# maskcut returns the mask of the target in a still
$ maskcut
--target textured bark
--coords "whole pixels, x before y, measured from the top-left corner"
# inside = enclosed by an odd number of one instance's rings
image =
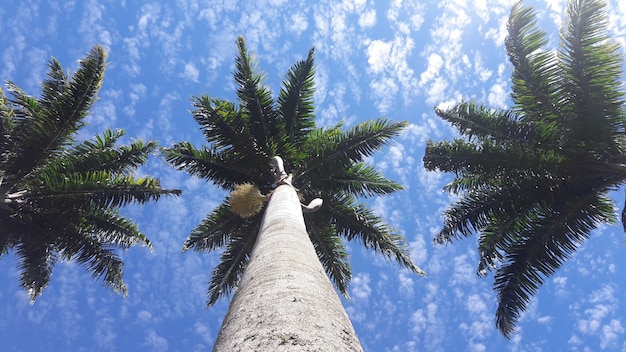
[[[290,185],[281,185],[274,191],[266,209],[258,237],[249,262],[225,317],[213,351],[233,352],[240,351],[362,351],[358,338],[336,292],[319,261],[306,230],[299,201],[295,191]]]

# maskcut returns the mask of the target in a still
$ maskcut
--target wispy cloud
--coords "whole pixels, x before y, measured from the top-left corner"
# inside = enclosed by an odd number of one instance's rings
[[[609,284],[605,284],[600,288],[592,292],[586,299],[581,302],[581,308],[585,307],[582,314],[578,319],[576,325],[576,330],[582,335],[573,335],[570,339],[570,344],[573,347],[582,347],[583,341],[580,336],[593,336],[598,338],[600,348],[614,350],[620,347],[620,337],[623,336],[625,330],[621,321],[622,317],[615,314],[619,303],[615,287]]]

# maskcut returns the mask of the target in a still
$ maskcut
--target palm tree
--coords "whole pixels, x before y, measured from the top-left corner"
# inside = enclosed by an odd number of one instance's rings
[[[178,195],[181,191],[161,189],[158,180],[149,177],[137,178],[129,173],[145,162],[150,152],[156,148],[156,143],[136,141],[126,146],[114,147],[117,139],[124,135],[124,130],[108,130],[91,140],[75,142],[76,132],[85,125],[84,120],[100,89],[106,64],[106,51],[98,45],[81,61],[79,69],[70,78],[54,58],[50,62],[47,78],[42,83],[43,91],[40,98],[31,97],[10,81],[6,86],[14,99],[10,100],[0,91],[0,193],[3,199],[0,205],[0,256],[13,249],[19,264],[21,285],[33,303],[49,282],[53,267],[59,259],[74,260],[84,265],[95,278],[103,277],[103,284],[116,292],[126,294],[127,289],[122,279],[122,260],[113,252],[117,248],[126,248],[138,244],[150,246],[149,240],[141,233],[133,222],[120,215],[119,208],[132,202],[141,203],[157,199],[162,195]]]
[[[274,99],[255,71],[255,63],[246,50],[244,39],[239,37],[235,76],[239,104],[206,96],[193,97],[194,116],[210,146],[197,148],[189,143],[182,142],[164,150],[166,160],[175,167],[211,181],[228,191],[247,183],[256,189],[256,199],[264,192],[270,200],[265,211],[243,217],[234,213],[235,193],[210,213],[192,232],[182,250],[212,251],[225,246],[220,263],[213,271],[208,290],[208,306],[237,288],[214,350],[272,350],[279,345],[318,344],[326,350],[336,342],[340,349],[361,349],[352,327],[327,276],[312,278],[324,269],[339,291],[347,297],[351,271],[343,239],[361,242],[365,247],[394,260],[415,273],[424,274],[412,262],[403,237],[395,233],[357,197],[389,194],[401,189],[400,185],[387,179],[377,170],[363,161],[401,131],[405,124],[381,119],[362,123],[344,132],[341,124],[328,128],[316,128],[312,98],[314,91],[314,50],[310,51],[306,59],[298,62],[288,71],[278,97]],[[303,218],[300,202],[313,199]],[[344,319],[339,328],[325,322]],[[325,297],[333,303],[329,309]],[[350,342],[341,346],[341,338]]]
[[[513,66],[513,108],[506,110],[490,109],[473,102],[463,102],[448,110],[436,110],[437,114],[459,130],[461,137],[452,141],[428,142],[423,163],[427,169],[455,173],[455,178],[444,189],[462,197],[444,212],[444,226],[434,239],[438,243],[448,243],[461,237],[478,233],[479,276],[495,270],[494,289],[497,295],[496,325],[508,339],[514,332],[515,325],[531,299],[546,278],[554,273],[576,250],[598,225],[615,222],[614,202],[608,197],[608,192],[615,190],[626,181],[624,90],[620,81],[622,58],[617,44],[611,40],[605,30],[607,24],[602,2],[597,0],[572,0],[568,2],[567,15],[560,33],[561,45],[558,51],[546,50],[547,36],[536,26],[536,16],[533,10],[518,3],[512,9],[508,23],[507,53]]]

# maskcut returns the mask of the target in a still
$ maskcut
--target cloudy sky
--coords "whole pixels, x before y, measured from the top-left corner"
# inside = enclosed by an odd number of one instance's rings
[[[121,0],[50,1],[3,0],[0,6],[0,79],[13,81],[32,95],[38,95],[51,55],[73,73],[80,59],[94,44],[102,44],[109,51],[109,63],[99,101],[94,105],[88,127],[78,136],[83,139],[108,128],[127,129],[126,142],[136,138],[158,140],[162,147],[184,140],[199,145],[204,141],[189,112],[189,97],[202,94],[234,100],[233,70],[237,36],[242,34],[266,75],[266,83],[277,93],[283,75],[292,63],[305,57],[311,46],[316,47],[316,105],[318,126],[331,125],[343,120],[348,127],[366,119],[381,117],[410,121],[410,126],[396,142],[370,160],[390,178],[401,182],[407,189],[389,197],[371,200],[372,207],[407,237],[414,261],[429,273],[427,278],[418,277],[362,249],[356,242],[349,245],[354,276],[350,289],[352,300],[343,302],[366,351],[570,351],[626,350],[626,237],[620,226],[605,226],[595,231],[574,257],[546,282],[520,322],[518,334],[506,341],[494,327],[495,297],[491,289],[492,278],[476,278],[476,238],[470,238],[449,246],[432,246],[432,238],[441,226],[441,212],[453,199],[440,190],[451,176],[426,172],[421,165],[426,141],[453,137],[453,130],[435,116],[432,108],[470,98],[499,109],[510,104],[510,67],[503,48],[507,17],[513,0],[347,0],[343,1],[267,0],[244,1],[226,0],[129,1]],[[0,341],[4,351],[210,351],[229,302],[227,298],[205,310],[206,283],[219,254],[180,253],[181,245],[189,232],[225,195],[214,186],[171,169],[155,153],[141,172],[160,177],[165,187],[183,189],[183,197],[123,209],[153,241],[154,251],[136,247],[123,253],[129,295],[125,299],[104,288],[75,263],[59,263],[44,294],[31,306],[19,286],[15,258],[9,254],[0,259]],[[539,11],[539,23],[549,34],[552,47],[558,46],[558,30],[565,8],[565,0],[526,0]],[[609,0],[610,33],[624,46],[626,39],[626,1]],[[614,195],[617,207],[623,207],[623,190]]]

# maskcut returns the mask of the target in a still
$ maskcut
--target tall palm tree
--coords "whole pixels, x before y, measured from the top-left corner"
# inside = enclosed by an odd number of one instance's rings
[[[100,89],[106,64],[106,51],[97,45],[81,60],[79,69],[71,76],[65,74],[60,64],[53,58],[50,62],[47,78],[42,82],[43,92],[39,99],[28,95],[13,83],[8,82],[6,86],[14,99],[10,100],[0,91],[0,197],[0,256],[13,249],[19,264],[21,285],[33,303],[49,282],[53,267],[59,259],[74,260],[84,265],[93,276],[103,278],[103,284],[116,292],[126,294],[126,287],[122,279],[122,261],[115,253],[116,248],[126,248],[138,244],[150,246],[150,242],[133,222],[119,214],[119,207],[132,203],[143,203],[157,199],[162,195],[178,195],[181,191],[161,189],[158,180],[150,177],[136,178],[130,173],[145,162],[150,152],[156,148],[156,142],[136,141],[126,146],[114,146],[117,139],[124,135],[124,130],[108,130],[91,140],[75,142],[76,132],[85,125],[84,120]]]
[[[315,316],[346,316],[341,304],[330,283],[308,286],[300,292],[306,296],[301,300],[312,309],[306,312],[284,311],[273,290],[282,284],[290,286],[276,294],[278,298],[300,300],[299,295],[287,296],[290,289],[305,287],[301,277],[307,275],[301,265],[322,266],[339,291],[347,297],[351,271],[343,239],[361,242],[365,247],[394,260],[415,273],[424,273],[412,263],[403,236],[395,233],[357,197],[390,194],[401,189],[400,185],[387,179],[377,170],[363,161],[401,131],[405,124],[381,119],[362,123],[344,132],[341,124],[328,128],[316,128],[312,97],[314,92],[314,50],[310,51],[306,59],[298,62],[289,69],[277,99],[272,98],[271,93],[262,83],[253,60],[246,50],[244,39],[239,37],[234,79],[237,85],[238,104],[204,95],[193,99],[194,115],[209,145],[199,148],[184,142],[163,150],[169,164],[210,181],[228,191],[246,182],[271,197],[265,211],[243,217],[233,212],[234,197],[228,197],[195,228],[184,244],[183,250],[212,251],[225,246],[220,263],[213,271],[208,290],[208,307],[238,286],[215,348],[228,350],[237,344],[250,343],[250,350],[259,349],[253,340],[274,339],[280,344],[317,340],[296,334],[278,336],[288,323],[275,323],[287,315],[314,314],[301,316],[298,324],[311,334],[323,326],[315,327]],[[239,314],[239,319],[253,319],[254,315],[263,316],[265,327],[271,327],[273,322],[280,326],[261,338],[260,326],[238,320],[235,330],[248,329],[239,340],[224,331],[233,314]],[[316,302],[327,287],[335,297],[335,311],[324,311]],[[254,295],[255,289],[258,295],[266,294],[260,306],[252,303],[236,304],[237,300]],[[245,283],[259,276],[268,283],[268,291],[251,288]],[[302,215],[299,202],[322,198],[323,202],[313,201],[316,211]],[[275,237],[277,228],[286,242],[263,245],[265,237]],[[269,257],[269,266],[257,271],[256,257]],[[326,334],[336,334],[341,340],[341,328]],[[348,320],[345,332],[354,333]],[[301,264],[283,265],[299,258]],[[219,342],[224,338],[229,338],[234,345]],[[301,245],[287,245],[291,241],[300,241]],[[280,269],[271,269],[273,260]],[[310,253],[295,252],[310,249]],[[268,271],[278,270],[274,276]]]
[[[497,293],[496,325],[507,338],[513,335],[516,322],[547,276],[552,275],[576,250],[599,224],[616,222],[614,203],[608,196],[608,192],[615,190],[626,181],[624,90],[620,81],[622,60],[618,45],[610,39],[606,31],[607,22],[603,2],[596,0],[569,0],[567,15],[560,32],[561,45],[558,51],[548,50],[546,34],[537,28],[535,11],[518,3],[512,9],[508,23],[507,53],[513,66],[513,108],[506,110],[490,109],[472,102],[459,104],[448,110],[436,110],[437,114],[459,130],[461,137],[452,141],[428,142],[423,163],[427,169],[455,173],[455,179],[444,188],[448,191],[462,196],[444,212],[444,227],[435,238],[435,242],[448,243],[461,237],[478,233],[479,276],[495,270],[494,289]]]

